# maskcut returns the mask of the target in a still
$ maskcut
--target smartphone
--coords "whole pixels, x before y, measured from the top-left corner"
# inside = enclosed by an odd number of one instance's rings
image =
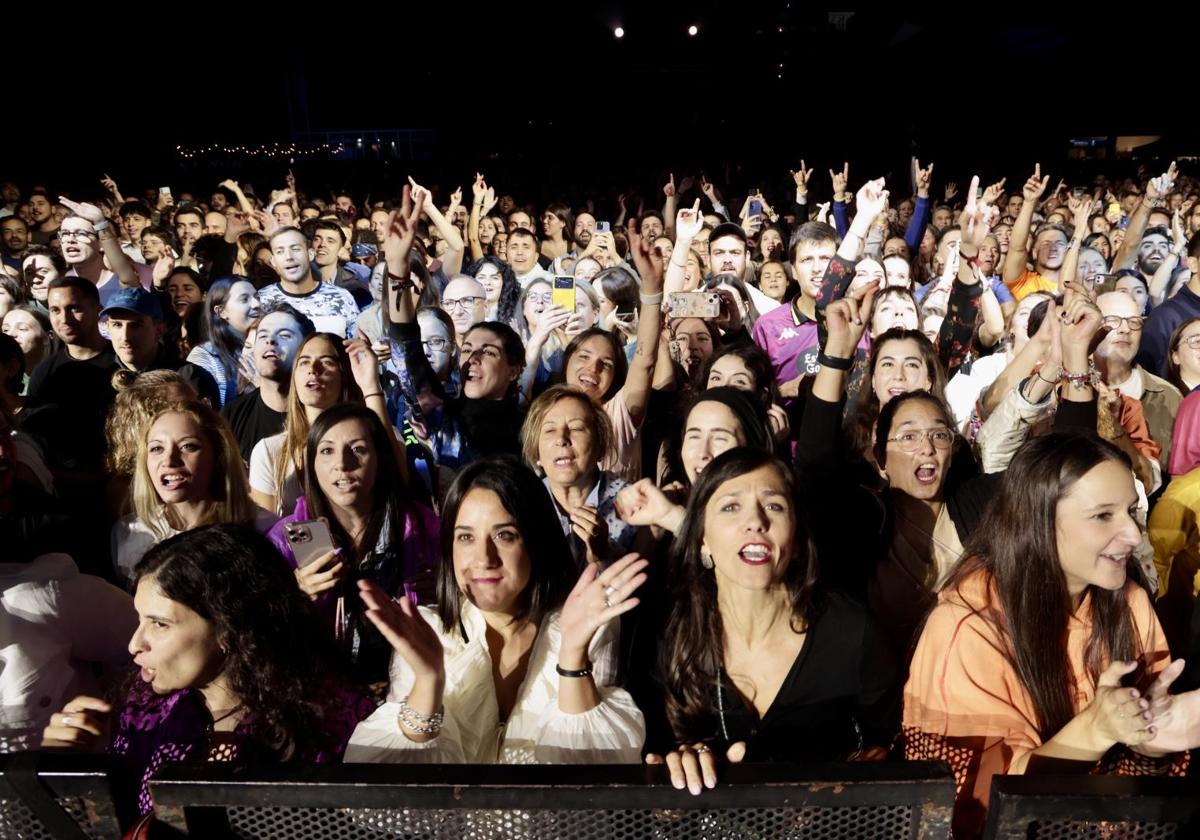
[[[596,233],[607,233],[611,232],[611,223],[607,221],[598,221],[596,224]]]
[[[758,199],[754,199],[749,202],[748,213],[750,217],[761,215],[762,211],[762,203]]]
[[[669,295],[667,303],[669,317],[673,319],[686,318],[715,319],[720,315],[720,297],[717,292],[699,291],[697,292],[674,292]]]
[[[552,303],[564,307],[567,312],[574,313],[575,307],[576,290],[574,277],[568,275],[554,277],[552,292]]]
[[[168,186],[164,186],[159,189],[160,196],[161,196],[165,199],[168,204],[173,203],[173,201],[170,188]]]
[[[320,520],[308,520],[291,523],[285,527],[286,538],[293,552],[298,568],[303,568],[334,549],[327,524]]]
[[[1081,187],[1077,187],[1072,190],[1073,197],[1077,199],[1081,198],[1084,194],[1084,189]]]
[[[1114,274],[1100,274],[1092,288],[1093,294],[1097,296],[1111,292],[1116,291],[1116,285],[1120,278],[1120,275]]]

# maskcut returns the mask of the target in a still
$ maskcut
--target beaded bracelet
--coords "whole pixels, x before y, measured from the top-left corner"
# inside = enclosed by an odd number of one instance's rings
[[[1094,364],[1089,360],[1088,371],[1081,373],[1072,373],[1068,372],[1064,369],[1061,374],[1061,380],[1071,386],[1081,388],[1094,386],[1098,379]]]
[[[404,699],[400,701],[397,719],[400,726],[416,734],[436,735],[441,731],[444,721],[444,707],[431,715],[424,715],[411,708]]]

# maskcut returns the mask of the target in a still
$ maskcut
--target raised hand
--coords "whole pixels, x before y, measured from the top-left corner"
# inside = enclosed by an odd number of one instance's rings
[[[694,177],[689,175],[684,177],[679,183],[677,190],[679,194],[686,193],[694,185],[695,181]]]
[[[95,204],[76,202],[64,196],[59,196],[59,203],[66,207],[80,217],[83,218],[94,225],[103,222],[105,219],[103,211]]]
[[[105,174],[101,180],[101,183],[110,194],[119,199],[121,195],[118,185],[109,175]]]
[[[806,162],[802,158],[799,170],[789,170],[792,176],[798,193],[807,193],[808,189],[808,183],[813,171],[811,168],[806,168]]]
[[[235,180],[231,179],[227,179],[220,182],[218,186],[225,188],[233,192],[235,196],[240,195],[241,191],[239,183]]]
[[[870,320],[870,315],[879,287],[879,280],[873,280],[860,288],[853,291],[825,308],[827,334],[825,352],[832,357],[841,358],[848,358],[852,356]]]
[[[665,267],[662,256],[653,246],[652,240],[642,238],[637,228],[635,220],[631,219],[627,222],[627,236],[631,254],[636,269],[642,281],[642,292],[653,294],[655,289],[661,290]],[[699,199],[696,199],[693,211],[698,217]],[[684,210],[676,214],[678,219]]]
[[[461,187],[456,187],[454,191],[451,193],[449,205],[450,208],[461,206],[463,192]]]
[[[709,200],[714,205],[719,203],[715,186],[702,173],[701,177],[700,186],[702,192]]]
[[[928,198],[931,185],[934,166],[932,162],[926,168],[922,169],[919,160],[915,160],[915,178],[918,197],[924,198]]]
[[[652,479],[646,478],[622,489],[615,498],[615,509],[619,517],[628,524],[636,526],[648,526],[652,525],[669,528],[668,520],[682,517],[682,508],[672,503],[654,483]]]
[[[968,254],[973,257],[972,249],[976,253],[990,231],[991,225],[994,219],[998,214],[998,209],[985,201],[975,199],[978,191],[979,179],[977,175],[972,177],[968,191],[966,204],[959,220],[963,233],[962,242],[968,245]]]
[[[631,595],[648,579],[644,571],[650,563],[634,552],[621,558],[602,571],[598,563],[588,563],[563,605],[559,621],[561,634],[560,657],[572,661],[586,657],[587,649],[596,631],[609,622],[637,606],[639,600]]]
[[[944,188],[944,200],[948,203],[952,201],[958,194],[958,187],[956,182],[952,181],[946,184]]]
[[[426,211],[429,205],[430,194],[429,190],[417,184],[410,175],[408,179],[412,192],[412,199],[414,203],[418,202],[422,205],[422,209]]]
[[[1062,322],[1062,341],[1065,356],[1066,348],[1075,347],[1089,348],[1093,338],[1102,326],[1102,316],[1100,311],[1085,293],[1076,292],[1064,306],[1060,315]]]
[[[883,213],[887,205],[889,193],[884,187],[884,178],[866,182],[858,191],[856,199],[857,213],[866,215],[863,217],[873,221],[879,214]]]
[[[1035,165],[1035,172],[1025,183],[1022,188],[1022,193],[1026,202],[1035,202],[1041,198],[1047,188],[1049,180],[1049,175],[1044,177],[1041,175],[1040,162]]]
[[[1167,172],[1157,178],[1153,178],[1148,181],[1145,193],[1147,198],[1151,200],[1157,200],[1170,192],[1173,187],[1178,174],[1176,163],[1172,161],[1169,166]]]
[[[692,241],[703,226],[703,217],[700,211],[700,200],[697,199],[692,208],[681,208],[677,211],[675,227],[677,242]]]
[[[408,257],[415,237],[417,224],[420,218],[426,194],[418,188],[413,189],[407,186],[403,188],[401,208],[392,212],[389,217],[383,248],[389,273],[407,277],[408,273]]]
[[[1086,709],[1095,733],[1106,742],[1119,743],[1131,746],[1139,745],[1151,740],[1157,732],[1154,722],[1154,714],[1150,710],[1150,701],[1142,696],[1138,689],[1121,686],[1120,679],[1137,668],[1137,662],[1112,662],[1098,678],[1095,697]]]
[[[1006,178],[1002,178],[1001,180],[990,185],[985,189],[981,200],[983,204],[990,205],[995,205],[1004,189]]]
[[[415,676],[440,681],[444,678],[444,656],[441,640],[407,596],[401,596],[393,601],[374,581],[360,580],[358,584],[360,597],[367,607],[366,615],[411,669]]]
[[[669,181],[663,188],[664,196],[671,197],[676,195],[676,187],[673,175],[673,173],[670,173]]]
[[[161,290],[174,267],[176,256],[173,250],[170,246],[166,246],[152,268],[152,279],[154,287]]]
[[[472,186],[473,196],[476,203],[481,203],[487,189],[487,185],[482,174],[477,172]]]
[[[343,344],[349,358],[352,372],[355,382],[364,395],[382,393],[379,374],[378,361],[374,351],[366,340],[360,339],[346,339]]]
[[[1183,215],[1180,210],[1176,210],[1173,215],[1172,220],[1172,243],[1173,249],[1181,250],[1187,245],[1187,239],[1184,230]]]
[[[830,168],[829,172],[833,189],[833,196],[835,201],[844,201],[847,186],[849,178],[849,163],[845,162],[842,171],[836,172]]]

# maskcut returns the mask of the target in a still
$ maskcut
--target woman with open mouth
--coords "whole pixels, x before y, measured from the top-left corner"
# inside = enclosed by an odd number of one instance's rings
[[[304,478],[305,494],[298,499],[293,513],[276,523],[268,535],[294,570],[301,590],[316,604],[325,625],[337,639],[354,676],[366,685],[386,682],[389,645],[364,617],[355,582],[372,579],[391,597],[407,594],[414,602],[429,603],[434,599],[435,572],[438,564],[438,519],[429,508],[412,500],[389,431],[369,408],[355,403],[340,403],[324,411],[313,423],[306,442]],[[326,521],[334,548],[300,568],[287,534],[291,525],[316,519]]]
[[[42,735],[42,749],[93,752],[108,739],[108,720],[114,720],[108,751],[129,761],[140,783],[136,803],[122,803],[136,806],[136,814],[151,815],[154,805],[147,782],[168,761],[218,761],[261,764],[288,761],[322,765],[340,760],[352,728],[373,709],[374,702],[342,681],[334,654],[308,603],[294,584],[291,571],[267,539],[245,526],[223,524],[204,527],[170,538],[147,552],[134,571],[137,626],[127,646],[137,669],[121,703],[113,704],[94,696],[76,696],[52,716]]]
[[[947,761],[956,774],[959,792],[954,815],[955,836],[976,836],[983,828],[993,774],[1112,773],[1123,775],[1183,775],[1188,751],[1200,745],[1194,722],[1200,710],[1200,689],[1172,696],[1167,691],[1184,670],[1184,659],[1173,662],[1138,563],[1131,555],[1142,539],[1135,513],[1139,501],[1128,456],[1093,434],[1054,433],[1031,440],[1015,456],[993,505],[971,539],[921,632],[904,692],[905,759]]]
[[[871,442],[868,461],[856,457],[860,450],[843,442],[841,432],[843,389],[861,333],[869,322],[877,287],[871,284],[825,308],[828,333],[821,366],[806,404],[798,439],[795,465],[808,492],[808,504],[825,580],[865,600],[889,635],[897,661],[905,661],[921,621],[996,491],[1001,473],[980,475],[969,450],[960,445],[953,416],[940,395],[941,369],[923,335],[895,330],[884,334],[872,349],[871,386],[862,391],[883,406],[865,433]],[[1101,324],[1098,310],[1082,297],[1068,309],[1054,356],[1067,371],[1087,371],[1089,342]],[[1096,401],[1090,385],[1064,394],[1054,419],[1055,429],[1096,429]],[[1024,381],[1022,396],[1035,405],[1048,399],[1053,384],[1033,376]]]
[[[127,585],[132,584],[134,567],[151,547],[173,535],[205,525],[220,523],[257,524],[264,532],[273,522],[275,517],[257,509],[251,499],[237,444],[225,420],[205,404],[192,399],[168,404],[147,423],[138,442],[131,495],[134,512],[118,521],[113,528],[114,557],[118,579]]]
[[[555,505],[563,530],[579,568],[590,562],[605,564],[633,550],[642,529],[623,522],[616,513],[616,497],[629,483],[599,467],[611,451],[613,434],[611,423],[601,407],[584,393],[568,385],[558,385],[550,388],[534,401],[526,417],[522,432],[522,448],[525,462],[540,475]],[[642,541],[643,554],[649,546]]]
[[[207,370],[218,384],[222,406],[239,395],[239,360],[249,331],[260,314],[259,304],[255,287],[248,279],[236,277],[214,281],[206,294],[202,333],[186,359]]]
[[[900,708],[896,665],[889,660],[886,644],[863,605],[818,583],[817,561],[802,509],[798,507],[796,479],[788,465],[766,452],[737,447],[719,456],[706,468],[696,484],[672,549],[671,604],[657,669],[657,698],[651,686],[638,698],[647,716],[647,763],[666,763],[674,787],[696,794],[717,784],[717,762],[877,760],[883,758],[898,728]]]

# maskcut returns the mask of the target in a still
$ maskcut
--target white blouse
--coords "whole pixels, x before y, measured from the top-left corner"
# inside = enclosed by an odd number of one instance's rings
[[[500,720],[482,613],[470,603],[463,603],[462,622],[471,641],[463,641],[460,632],[446,632],[433,608],[419,607],[424,618],[441,638],[445,657],[444,724],[439,736],[424,742],[410,741],[398,724],[399,701],[407,697],[414,683],[414,674],[401,656],[392,653],[388,701],[357,726],[345,753],[345,762],[378,763],[469,763],[492,764],[575,763],[639,763],[645,735],[644,717],[627,692],[613,685],[617,670],[617,631],[612,621],[600,630],[589,645],[589,656],[601,702],[588,712],[572,714],[561,711],[558,704],[559,677],[555,670],[560,647],[559,610],[546,616],[530,652],[527,674],[507,723]]]

